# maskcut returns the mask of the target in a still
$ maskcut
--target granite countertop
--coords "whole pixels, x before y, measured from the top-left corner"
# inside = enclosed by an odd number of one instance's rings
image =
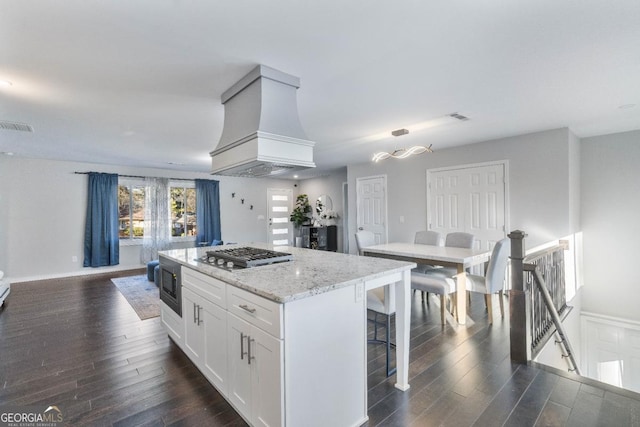
[[[284,246],[274,246],[263,243],[249,243],[235,246],[249,246],[289,253],[293,254],[293,261],[229,271],[196,260],[205,255],[206,251],[224,248],[229,246],[204,247],[161,251],[160,255],[207,275],[279,303],[285,303],[351,285],[363,280],[368,280],[415,268],[416,263],[299,248]]]

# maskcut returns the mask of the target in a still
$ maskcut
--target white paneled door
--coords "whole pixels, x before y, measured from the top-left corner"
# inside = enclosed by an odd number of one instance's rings
[[[292,189],[267,189],[268,203],[268,241],[274,245],[293,245],[293,232],[292,225],[289,220],[290,214],[293,208]]]
[[[471,233],[476,236],[476,248],[481,249],[492,249],[495,243],[506,236],[506,167],[504,163],[492,164],[433,170],[427,171],[428,229],[440,232],[444,236],[448,233],[458,231]]]
[[[376,243],[387,243],[387,213],[386,190],[386,176],[374,176],[376,177],[357,178],[357,229],[372,231],[376,238]]]

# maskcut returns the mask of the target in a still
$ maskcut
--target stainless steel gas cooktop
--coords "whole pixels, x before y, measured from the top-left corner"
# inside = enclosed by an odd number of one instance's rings
[[[232,248],[211,251],[207,251],[205,255],[197,260],[208,264],[228,269],[253,267],[282,262],[291,261],[293,258],[292,254],[270,250],[252,247],[236,247]]]

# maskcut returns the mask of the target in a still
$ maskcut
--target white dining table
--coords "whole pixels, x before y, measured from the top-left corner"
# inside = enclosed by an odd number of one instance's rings
[[[425,264],[438,265],[456,268],[457,292],[457,319],[459,324],[466,324],[466,279],[465,270],[472,266],[484,263],[489,259],[491,252],[486,250],[459,248],[408,243],[386,243],[363,248],[363,255],[384,258],[414,262],[418,264]]]

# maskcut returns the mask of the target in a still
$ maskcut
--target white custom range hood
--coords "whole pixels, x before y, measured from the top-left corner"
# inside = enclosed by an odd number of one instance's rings
[[[225,111],[224,127],[218,146],[210,153],[212,160],[212,174],[253,177],[269,177],[296,170],[315,167],[313,160],[313,152],[314,142],[307,140],[299,120],[297,108],[296,91],[299,86],[299,78],[262,65],[259,65],[221,95]]]

